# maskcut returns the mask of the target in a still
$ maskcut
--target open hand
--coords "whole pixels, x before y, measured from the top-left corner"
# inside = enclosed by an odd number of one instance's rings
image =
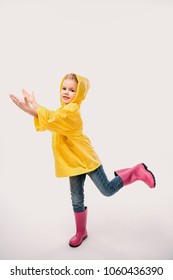
[[[33,91],[31,95],[28,91],[27,91],[24,89],[22,89],[22,93],[24,97],[25,100],[32,105],[33,108],[37,108],[39,106],[38,103],[37,104]]]
[[[37,102],[35,106],[35,108],[33,105],[32,107],[29,101],[29,97],[28,99],[27,96],[26,97],[25,95],[23,100],[12,94],[10,94],[10,97],[14,104],[16,105],[22,110],[31,115],[35,117],[39,117],[38,116],[36,109],[36,106],[38,106]]]
[[[31,95],[28,91],[27,91],[24,89],[22,89],[22,93],[24,97],[25,101],[26,100],[31,104],[35,102],[35,97],[33,91]]]
[[[12,94],[10,94],[10,97],[14,104],[15,104],[21,109],[26,112],[28,112],[29,108],[30,110],[30,105],[26,97],[24,97],[24,100],[20,99],[16,96]]]

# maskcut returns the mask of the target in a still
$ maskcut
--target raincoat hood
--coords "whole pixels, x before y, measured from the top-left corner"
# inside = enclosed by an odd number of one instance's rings
[[[75,103],[79,106],[80,106],[82,102],[85,98],[89,89],[90,86],[89,81],[87,78],[80,76],[76,74],[75,74],[77,78],[78,82],[77,89],[75,97],[71,102],[71,103]],[[66,79],[66,77],[65,75],[60,85],[60,92],[61,92],[64,80]],[[60,96],[60,101],[62,106],[66,105],[62,102],[62,101],[61,97]]]

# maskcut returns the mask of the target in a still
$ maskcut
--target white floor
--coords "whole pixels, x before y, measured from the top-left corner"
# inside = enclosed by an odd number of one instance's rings
[[[0,247],[0,259],[29,259],[40,260],[47,259],[51,260],[56,259],[66,260],[85,259],[169,259],[173,259],[173,222],[171,217],[172,205],[170,198],[172,191],[168,182],[165,186],[165,190],[158,182],[158,186],[153,191],[140,182],[135,183],[122,190],[114,196],[110,198],[103,197],[97,190],[90,180],[87,178],[86,195],[88,210],[88,237],[79,248],[70,248],[67,241],[75,231],[73,215],[68,195],[69,194],[68,187],[63,186],[61,189],[47,189],[42,185],[43,193],[35,192],[35,198],[28,189],[28,184],[25,185],[25,191],[21,194],[20,200],[16,200],[19,185],[11,191],[10,205],[8,205],[8,196],[4,202],[3,213],[1,213],[1,226],[2,224]]]

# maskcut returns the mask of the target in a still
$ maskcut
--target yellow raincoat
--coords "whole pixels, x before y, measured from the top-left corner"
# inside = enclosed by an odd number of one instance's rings
[[[81,102],[85,99],[87,92],[89,88],[89,82],[86,78],[76,75],[78,82],[78,84],[75,98],[68,105],[64,105],[61,99],[61,107],[55,111],[48,110],[40,105],[37,109],[38,118],[35,117],[34,120],[35,127],[37,131],[43,131],[48,130],[52,132],[52,145],[55,163],[55,173],[57,177],[68,177],[77,175],[89,172],[94,170],[100,166],[101,162],[94,150],[88,137],[83,134],[83,125],[82,120],[80,114],[80,106]],[[60,91],[61,91],[64,80],[63,78],[60,87]]]

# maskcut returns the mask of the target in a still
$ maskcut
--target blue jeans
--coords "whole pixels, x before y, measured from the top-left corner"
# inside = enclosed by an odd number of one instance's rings
[[[81,212],[85,210],[84,201],[84,183],[87,175],[89,176],[101,193],[105,196],[111,196],[113,195],[123,187],[123,183],[120,177],[116,176],[115,178],[110,181],[108,179],[105,173],[102,165],[95,170],[88,173],[83,174],[75,176],[73,176],[69,178],[70,182],[70,187],[72,203],[73,208],[74,212]]]

